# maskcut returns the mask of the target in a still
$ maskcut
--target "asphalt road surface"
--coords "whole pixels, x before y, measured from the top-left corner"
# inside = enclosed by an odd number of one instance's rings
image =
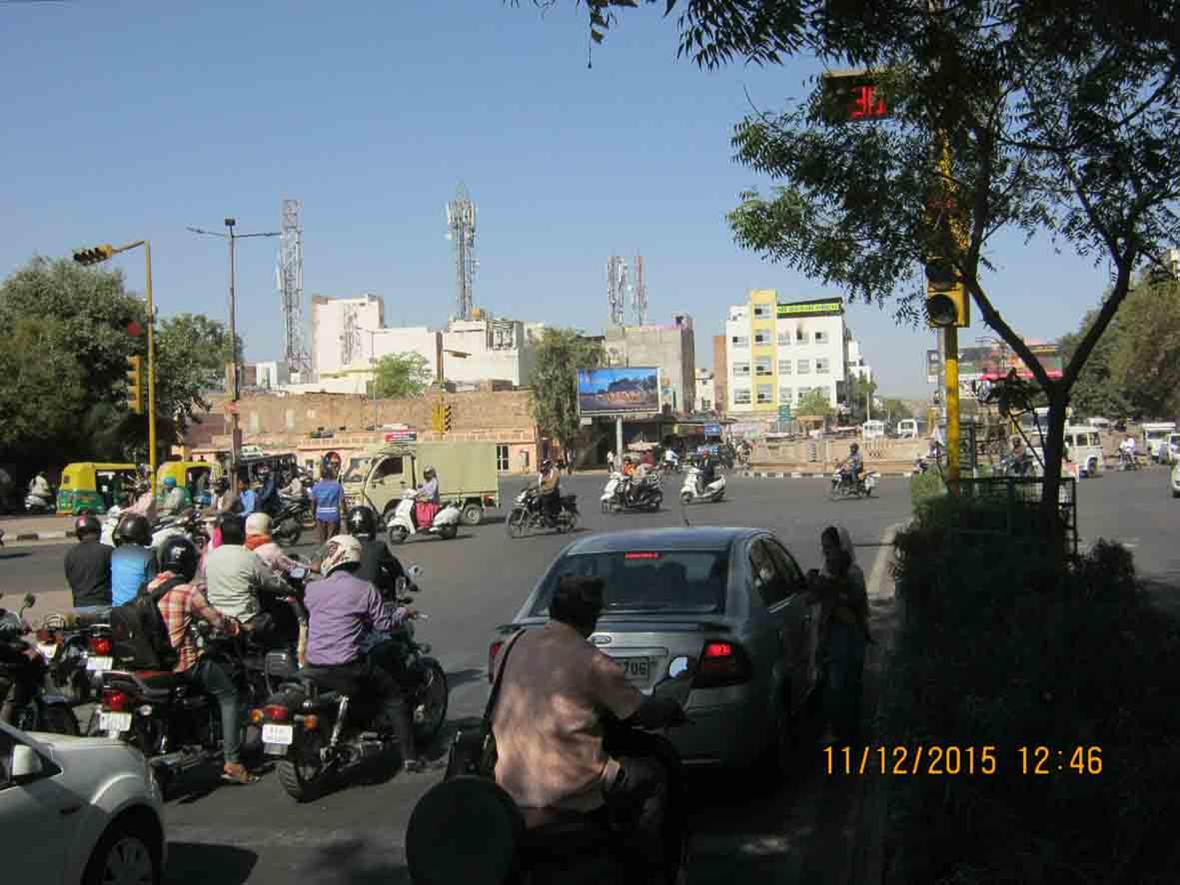
[[[352,785],[309,805],[295,805],[271,774],[252,787],[215,786],[215,770],[188,779],[184,794],[168,802],[167,823],[171,854],[166,882],[273,883],[287,882],[406,883],[402,838],[414,801],[439,777],[439,773],[383,776],[372,783]],[[805,739],[797,775],[785,788],[770,792],[747,780],[706,776],[693,783],[693,818],[699,851],[689,881],[696,882],[849,882],[851,837],[858,823],[858,784],[825,776],[814,748]],[[494,627],[510,618],[544,568],[570,539],[549,533],[511,541],[502,522],[506,506],[478,528],[463,528],[455,540],[417,539],[405,544],[402,560],[425,568],[418,606],[430,616],[417,630],[446,668],[451,691],[448,725],[431,754],[442,755],[446,738],[459,726],[479,718],[487,697],[487,651]],[[563,491],[577,493],[583,517],[579,532],[619,530],[635,527],[721,524],[765,527],[777,532],[805,569],[820,566],[819,534],[826,525],[840,522],[850,529],[869,582],[888,585],[882,538],[910,515],[908,480],[886,478],[873,499],[829,502],[826,480],[730,479],[730,495],[724,503],[681,508],[673,499],[679,483],[673,476],[665,484],[667,509],[659,514],[609,515],[599,512],[600,475],[563,480]],[[1079,515],[1084,543],[1101,536],[1132,544],[1141,572],[1159,580],[1180,583],[1180,555],[1174,542],[1180,504],[1169,497],[1163,470],[1113,474],[1080,484]],[[46,544],[0,550],[0,590],[44,593],[62,590],[62,560],[68,545]],[[871,654],[866,682],[866,710],[872,710],[877,690],[873,671],[881,662]],[[505,506],[525,480],[512,478],[503,484]],[[875,617],[888,616],[888,601],[874,599]]]

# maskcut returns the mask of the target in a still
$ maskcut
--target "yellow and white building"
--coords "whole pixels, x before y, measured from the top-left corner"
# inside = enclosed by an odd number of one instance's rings
[[[797,403],[813,389],[824,389],[834,409],[844,399],[844,381],[851,374],[871,378],[871,369],[862,359],[858,345],[845,325],[843,300],[838,297],[779,303],[777,291],[772,289],[750,290],[747,303],[730,307],[726,325],[726,347],[729,401],[724,407],[728,414],[773,420],[777,418],[780,405],[789,405],[793,412]]]

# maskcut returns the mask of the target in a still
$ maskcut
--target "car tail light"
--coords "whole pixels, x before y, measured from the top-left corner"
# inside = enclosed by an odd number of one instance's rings
[[[496,641],[491,643],[489,648],[488,669],[488,680],[491,684],[494,680],[495,663],[499,653],[504,644],[504,641]]]
[[[274,722],[285,722],[289,720],[290,716],[290,710],[285,706],[274,704],[264,706],[263,711],[266,720]]]
[[[89,651],[94,654],[100,656],[106,656],[111,654],[112,646],[110,639],[106,638],[91,638],[88,643]]]
[[[729,641],[708,641],[704,647],[693,684],[693,688],[713,688],[737,685],[747,682],[752,677],[752,667],[748,656],[741,646]]]
[[[107,711],[124,712],[129,712],[132,705],[132,700],[128,694],[118,689],[108,688],[104,688],[102,698],[102,708]]]

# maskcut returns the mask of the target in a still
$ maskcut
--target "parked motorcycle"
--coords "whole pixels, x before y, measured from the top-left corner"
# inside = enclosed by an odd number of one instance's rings
[[[712,503],[721,501],[724,496],[727,484],[724,476],[719,476],[706,487],[702,487],[700,479],[701,472],[698,466],[694,465],[689,468],[680,492],[680,499],[683,504],[700,503],[705,502]]]
[[[26,731],[36,731],[75,736],[79,735],[79,726],[66,698],[59,693],[47,691],[43,684],[37,687],[28,703],[17,712],[16,727]],[[24,618],[24,613],[35,605],[36,599],[32,594],[25,593],[19,610],[15,613],[0,607],[0,641],[12,642],[21,641],[28,645],[24,637],[33,631]],[[0,662],[0,677],[6,681],[16,678],[16,667]],[[49,664],[38,643],[37,648],[44,664]]]
[[[36,632],[37,646],[48,663],[50,682],[73,705],[88,703],[101,693],[101,675],[110,665],[109,660],[104,664],[103,657],[111,654],[109,607],[95,607],[91,609],[48,614]]]
[[[570,883],[627,883],[637,881],[636,864],[629,859],[624,839],[633,830],[634,820],[630,815],[589,816],[571,812],[559,814],[552,822],[526,830],[524,816],[507,793],[490,779],[462,775],[432,786],[414,806],[406,831],[405,850],[412,885],[441,885],[456,882],[496,883],[503,885],[566,885]],[[686,881],[691,860],[692,838],[687,816],[689,805],[685,774],[678,754],[665,733],[648,731],[607,718],[604,722],[604,747],[611,756],[650,756],[662,761],[668,773],[667,815],[663,835],[666,850],[661,879],[670,885]],[[677,700],[683,709],[690,691],[696,663],[681,655],[670,662],[668,674],[651,692]]]
[[[554,522],[543,510],[540,496],[535,486],[527,486],[517,495],[506,523],[507,532],[511,538],[519,538],[533,530],[555,529],[559,533],[568,533],[574,529],[580,516],[577,506],[577,495],[560,495],[560,509]]]
[[[365,762],[385,756],[396,743],[391,723],[384,722],[378,701],[360,692],[358,686],[341,683],[322,671],[309,668],[295,673],[259,708],[251,711],[251,721],[261,727],[265,755],[278,758],[278,777],[285,791],[298,802],[308,801],[322,794],[334,781]],[[445,673],[440,663],[430,655],[431,645],[415,641],[413,620],[400,627],[395,640],[402,664],[399,682],[410,710],[416,744],[426,745],[436,737],[445,719],[449,696]],[[423,572],[419,566],[410,566],[399,580],[395,602],[404,605],[415,601],[409,594],[421,591],[416,582]]]
[[[31,515],[43,515],[56,513],[55,499],[51,498],[47,498],[41,497],[32,493],[26,495],[24,503],[26,512]]]
[[[879,481],[879,474],[874,472],[868,472],[855,480],[853,474],[844,470],[838,470],[833,474],[829,497],[833,500],[838,500],[853,497],[858,498],[871,496]]]
[[[601,509],[603,513],[630,510],[657,512],[661,507],[663,498],[662,479],[658,473],[649,475],[637,483],[632,479],[620,473],[612,473],[600,498]]]
[[[388,518],[386,525],[387,546],[391,546],[403,544],[409,537],[416,535],[435,535],[445,540],[453,539],[457,535],[461,514],[459,508],[452,502],[448,502],[438,511],[429,527],[424,528],[418,524],[416,512],[416,493],[408,488],[403,493],[394,513]]]

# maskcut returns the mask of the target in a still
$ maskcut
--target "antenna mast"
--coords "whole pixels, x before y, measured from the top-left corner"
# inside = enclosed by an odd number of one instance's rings
[[[347,368],[360,356],[360,332],[357,322],[357,307],[353,304],[345,305],[343,324],[343,331],[340,337],[341,343],[341,359],[342,367]]]
[[[644,279],[642,256],[635,256],[636,282],[632,292],[633,304],[637,325],[646,325],[647,319],[647,310],[648,306],[646,285]]]
[[[464,186],[461,182],[457,189],[455,199],[447,204],[446,211],[448,230],[447,237],[453,244],[456,264],[457,284],[457,310],[456,319],[469,321],[472,317],[473,303],[473,279],[478,263],[475,257],[476,208],[471,201]]]
[[[310,359],[304,344],[303,309],[303,265],[302,232],[300,220],[301,203],[293,199],[284,199],[281,208],[281,232],[277,272],[280,295],[283,332],[283,357],[291,373],[300,373],[301,380],[306,380],[303,373],[311,369]]]
[[[610,323],[615,326],[623,326],[625,322],[625,315],[628,286],[627,264],[625,259],[613,254],[608,260],[607,266],[608,286],[608,295],[610,314]]]

